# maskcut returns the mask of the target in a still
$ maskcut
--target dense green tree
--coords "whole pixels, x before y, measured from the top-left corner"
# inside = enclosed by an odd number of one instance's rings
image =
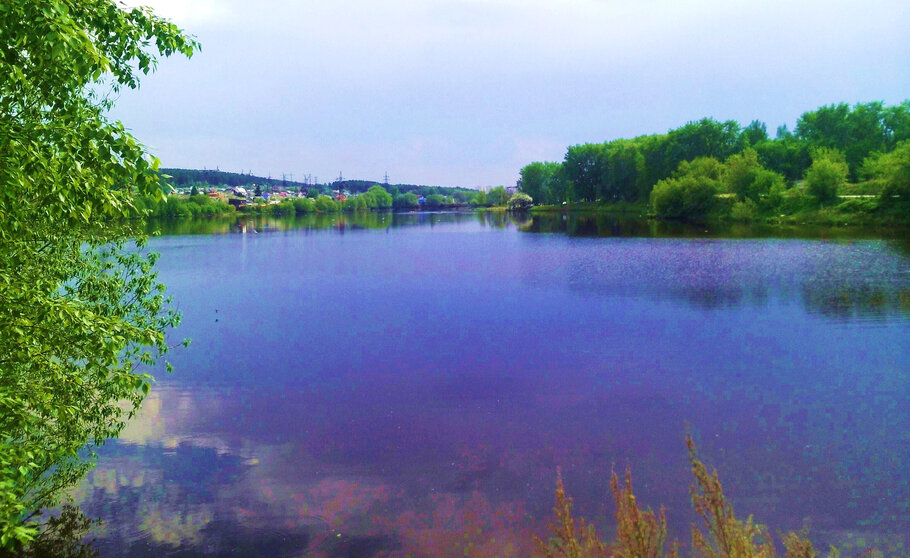
[[[374,185],[368,189],[367,193],[371,195],[375,202],[375,207],[382,208],[391,208],[393,205],[393,198],[387,191],[385,188],[379,185]]]
[[[757,203],[761,197],[769,193],[775,186],[783,184],[783,177],[772,171],[763,168],[759,161],[757,152],[750,147],[740,153],[730,156],[724,164],[725,169],[721,178],[721,186],[723,190],[736,194],[739,201],[751,200]]]
[[[296,209],[292,199],[285,199],[276,204],[271,204],[268,206],[273,216],[291,216],[296,214]]]
[[[910,138],[910,101],[905,101],[899,105],[884,108],[882,120],[884,129],[885,141],[885,150],[888,151],[892,150],[901,142]]]
[[[573,183],[575,200],[582,201],[596,201],[601,181],[605,173],[604,144],[582,144],[569,147],[563,163],[566,175]]]
[[[798,120],[795,135],[811,149],[820,148],[829,148],[841,151],[849,168],[849,176],[853,181],[857,178],[864,160],[875,152],[883,152],[893,149],[898,142],[910,138],[910,103],[906,102],[900,105],[885,108],[882,102],[859,103],[851,108],[847,103],[826,106],[803,114]]]
[[[555,174],[550,178],[549,189],[553,204],[567,202],[574,199],[574,185],[568,177],[564,167],[561,165]]]
[[[865,166],[870,175],[875,179],[880,182],[882,187],[881,194],[882,201],[886,203],[893,203],[899,201],[906,203],[910,200],[910,140],[905,140],[897,145],[893,151],[872,157]]]
[[[474,196],[471,200],[471,204],[475,206],[485,206],[489,204],[488,199],[486,194],[483,190],[479,190]]]
[[[719,176],[723,175],[723,166],[712,157],[700,157],[693,161],[681,163],[672,178],[661,180],[655,185],[650,194],[650,202],[657,216],[666,218],[696,220],[706,217],[716,206],[716,196],[720,188]]]
[[[502,206],[506,205],[510,196],[509,195],[503,186],[498,186],[491,189],[486,193],[486,197],[489,203],[495,206]]]
[[[337,201],[326,195],[320,195],[315,199],[314,206],[314,211],[322,213],[334,213],[340,211],[341,206]]]
[[[741,130],[739,140],[739,147],[743,149],[748,147],[753,146],[768,140],[767,126],[762,122],[754,119],[750,124]]]
[[[193,184],[190,194],[190,197],[195,196],[199,194],[199,191],[195,184],[194,186]]]
[[[397,209],[398,208],[404,209],[415,208],[419,206],[418,196],[411,192],[396,195],[393,200],[393,207]]]
[[[520,176],[518,184],[520,190],[542,203],[552,204],[562,201],[554,190],[554,179],[560,171],[563,166],[557,162],[534,162],[522,168],[520,172]]]
[[[646,175],[644,171],[645,158],[636,140],[615,140],[604,145],[601,156],[603,160],[602,167],[602,175],[598,190],[598,199],[609,201],[646,199],[651,185],[647,183]]]
[[[816,110],[804,113],[799,117],[795,130],[795,135],[800,139],[805,141],[813,147],[820,147],[841,148],[846,145],[850,138],[847,120],[850,110],[849,104],[841,103],[836,105],[823,106]]]
[[[678,168],[672,175],[677,178],[687,176],[707,177],[713,180],[720,180],[726,169],[725,165],[713,157],[699,157],[690,161],[684,161],[680,163]]]
[[[312,198],[298,197],[293,200],[293,204],[295,209],[295,213],[299,214],[310,213],[315,212],[315,202]]]
[[[430,208],[439,208],[447,205],[447,201],[444,195],[438,194],[431,194],[426,197],[426,206]]]
[[[806,189],[809,194],[816,198],[819,203],[824,204],[829,203],[837,199],[839,189],[843,186],[846,181],[849,170],[842,153],[833,149],[819,148],[812,151],[813,162],[806,173],[805,179]]]
[[[669,143],[669,134],[663,134],[646,136],[642,136],[635,139],[642,151],[645,161],[644,170],[645,178],[644,182],[650,189],[658,181],[671,176],[678,166],[681,161],[670,161],[668,151]]]
[[[760,163],[766,168],[782,175],[792,183],[802,178],[811,161],[807,145],[789,133],[780,138],[761,142],[753,146],[757,153]]]
[[[365,193],[354,197],[355,201],[357,205],[356,209],[361,210],[366,210],[374,208],[379,207],[379,203],[375,197],[372,193],[366,192]]]
[[[162,199],[157,164],[121,123],[108,119],[109,99],[123,87],[136,88],[141,76],[154,68],[157,55],[192,54],[197,45],[170,23],[141,8],[127,9],[111,0],[4,0],[0,9],[0,183],[0,415],[0,547],[13,550],[30,540],[35,529],[26,522],[86,471],[85,451],[116,435],[149,390],[150,377],[142,371],[167,349],[164,332],[177,318],[169,312],[153,271],[155,257],[128,244],[145,242],[138,221],[127,221],[141,214],[134,201],[138,194]]]
[[[453,199],[460,204],[469,204],[475,193],[473,190],[460,189],[456,189],[452,194]]]
[[[722,160],[735,152],[739,146],[739,124],[734,121],[719,122],[709,118],[705,118],[696,122],[690,122],[679,128],[669,132],[667,140],[667,152],[669,161],[674,167],[683,161],[691,160],[697,157],[708,156]]]

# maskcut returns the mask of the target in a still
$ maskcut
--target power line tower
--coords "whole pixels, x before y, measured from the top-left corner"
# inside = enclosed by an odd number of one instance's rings
[[[386,170],[384,177],[384,184],[387,188],[389,185],[389,177],[387,172]]]

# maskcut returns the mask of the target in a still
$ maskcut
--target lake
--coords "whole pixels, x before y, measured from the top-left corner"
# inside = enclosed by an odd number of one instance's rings
[[[666,507],[672,536],[689,544],[691,475],[684,440],[691,431],[703,461],[716,468],[739,517],[752,514],[775,533],[807,526],[817,549],[835,543],[853,555],[874,547],[889,555],[910,553],[910,243],[906,234],[893,239],[870,231],[740,228],[721,230],[592,216],[512,217],[500,214],[422,213],[166,223],[149,245],[160,254],[159,271],[184,319],[172,341],[190,337],[192,345],[172,351],[173,374],[161,373],[139,416],[100,452],[98,466],[73,493],[83,512],[106,522],[94,546],[105,556],[403,556],[528,555],[551,519],[557,466],[578,514],[594,522],[605,538],[613,527],[609,474],[631,467],[639,503]]]

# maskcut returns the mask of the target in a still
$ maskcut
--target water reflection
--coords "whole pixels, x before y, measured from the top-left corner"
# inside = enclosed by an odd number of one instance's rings
[[[40,519],[43,524],[40,532],[20,554],[20,558],[94,558],[98,556],[98,551],[92,547],[93,538],[89,534],[93,529],[101,525],[100,521],[88,518],[77,506],[67,503],[59,510]]]
[[[163,235],[203,235],[237,233],[242,234],[254,234],[295,230],[312,231],[332,231],[343,234],[346,230],[385,229],[393,227],[430,226],[442,225],[462,222],[466,220],[474,219],[475,213],[466,211],[433,212],[429,211],[395,212],[368,212],[325,214],[310,214],[297,216],[281,217],[254,215],[237,215],[228,217],[175,220],[154,220],[150,222],[147,229],[150,234]],[[503,225],[514,222],[508,217],[502,217]]]
[[[695,225],[682,222],[651,220],[635,215],[619,215],[588,213],[550,214],[515,213],[495,211],[486,212],[463,210],[459,211],[425,211],[393,212],[381,211],[328,214],[312,214],[284,217],[238,214],[230,217],[175,220],[156,220],[149,223],[148,232],[167,235],[246,233],[251,234],[299,229],[337,231],[417,226],[422,225],[434,226],[470,222],[493,228],[514,228],[527,233],[558,233],[576,237],[720,238],[792,238],[837,239],[888,238],[893,247],[905,253],[910,252],[910,231],[905,229],[866,227],[835,227],[804,225],[727,224]]]
[[[717,239],[696,230],[667,239],[657,223],[615,223],[568,216],[563,223],[499,213],[376,215],[371,229],[342,216],[260,222],[245,233],[198,237],[174,236],[152,241],[162,254],[160,274],[185,313],[180,337],[193,337],[193,345],[172,355],[178,372],[162,381],[120,440],[105,447],[99,465],[76,494],[87,514],[102,516],[109,526],[98,543],[103,555],[226,554],[238,548],[245,555],[400,556],[526,555],[551,513],[556,465],[561,466],[577,510],[605,530],[612,513],[607,484],[611,467],[632,466],[641,503],[669,506],[672,531],[685,541],[692,516],[683,434],[689,423],[706,461],[718,467],[737,510],[785,531],[810,523],[816,545],[835,543],[856,550],[863,536],[887,552],[887,545],[909,544],[910,431],[907,292],[910,287],[907,255],[888,240]]]
[[[346,428],[328,411],[326,401],[303,394],[280,394],[270,390],[218,390],[197,396],[173,386],[161,386],[151,395],[151,405],[145,407],[123,438],[107,451],[105,458],[73,494],[84,510],[114,518],[96,546],[105,555],[131,554],[136,556],[237,554],[252,556],[366,556],[392,552],[396,555],[465,555],[482,556],[530,552],[531,532],[522,526],[527,522],[520,503],[490,499],[491,482],[481,486],[476,478],[488,476],[472,451],[452,465],[451,480],[427,477],[426,463],[388,475],[366,474],[375,455],[390,441],[380,425],[372,427],[373,442],[358,437],[366,433]],[[407,454],[420,454],[420,440],[413,440]],[[386,454],[391,466],[400,467],[399,456]],[[304,433],[285,425],[303,424]],[[324,418],[328,423],[312,422],[314,416]]]

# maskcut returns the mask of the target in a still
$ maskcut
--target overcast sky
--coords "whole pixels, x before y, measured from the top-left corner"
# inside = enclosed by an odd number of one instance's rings
[[[148,4],[202,42],[202,50],[189,61],[175,57],[160,61],[157,73],[145,79],[139,91],[124,92],[114,113],[169,167],[212,168],[299,179],[310,173],[324,183],[338,177],[381,181],[387,171],[391,182],[473,187],[514,184],[521,166],[536,160],[562,160],[568,145],[663,132],[702,117],[766,122],[771,135],[781,123],[792,127],[800,113],[831,103],[880,100],[893,105],[910,97],[910,1],[646,0],[320,0],[149,0],[135,4]]]

